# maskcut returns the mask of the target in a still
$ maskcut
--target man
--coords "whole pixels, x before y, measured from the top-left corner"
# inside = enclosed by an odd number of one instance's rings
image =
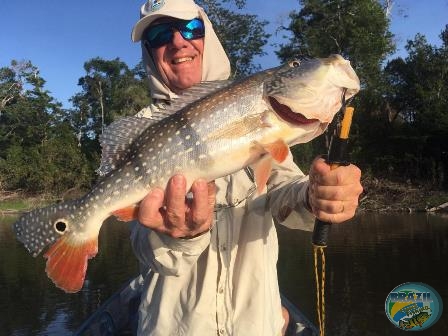
[[[311,229],[316,215],[323,220],[338,223],[353,217],[361,190],[359,169],[352,165],[331,171],[322,159],[316,159],[311,166],[309,179],[296,167],[290,154],[283,164],[274,166],[265,192],[260,195],[254,193],[254,185],[250,172],[243,170],[207,184],[205,180],[196,180],[191,187],[192,200],[186,200],[187,186],[182,174],[172,177],[165,190],[155,188],[140,204],[139,223],[132,231],[132,242],[134,250],[144,268],[144,283],[138,330],[140,335],[278,335],[284,332],[285,319],[282,314],[276,269],[278,245],[273,219],[291,228]],[[149,110],[161,108],[182,91],[203,80],[226,79],[230,73],[229,61],[204,11],[191,0],[148,1],[141,9],[141,18],[133,28],[132,41],[141,41],[144,60],[148,74],[151,93],[154,103]]]

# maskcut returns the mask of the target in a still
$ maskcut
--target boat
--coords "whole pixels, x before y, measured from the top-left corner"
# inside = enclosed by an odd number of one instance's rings
[[[131,280],[124,285],[105,302],[75,331],[74,336],[99,336],[136,335],[138,319],[138,310],[140,302],[142,280],[141,276]],[[281,296],[282,305],[289,311],[290,319],[289,324],[285,335],[290,336],[315,336],[319,335],[318,330],[314,324],[308,320],[304,314],[282,294]]]

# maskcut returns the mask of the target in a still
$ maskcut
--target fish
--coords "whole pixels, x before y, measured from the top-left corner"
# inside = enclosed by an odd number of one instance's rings
[[[174,101],[147,118],[127,117],[117,120],[107,127],[101,136],[102,158],[98,171],[101,176],[96,184],[84,196],[25,213],[13,226],[16,237],[35,258],[46,248],[46,273],[57,287],[69,293],[77,292],[83,287],[88,261],[98,253],[98,237],[101,226],[108,217],[113,216],[124,222],[137,219],[139,202],[152,190],[157,187],[165,189],[169,178],[176,174],[184,174],[189,187],[198,177],[210,181],[226,176],[249,166],[253,169],[258,193],[262,193],[270,174],[273,162],[282,162],[288,154],[290,146],[307,142],[322,134],[342,105],[344,100],[351,98],[360,90],[360,82],[349,61],[337,54],[324,58],[298,58],[283,65],[256,73],[241,80],[208,82],[201,83],[179,95]]]
[[[423,327],[421,326],[429,319],[431,315],[427,312],[421,312],[408,319],[403,319],[399,321],[399,328],[404,329],[411,329],[417,326]]]

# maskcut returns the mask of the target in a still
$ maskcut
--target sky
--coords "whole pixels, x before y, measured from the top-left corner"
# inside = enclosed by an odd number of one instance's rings
[[[139,16],[139,9],[144,0],[78,0],[74,1],[64,0],[0,0],[0,67],[10,66],[11,60],[29,60],[40,69],[40,74],[46,81],[45,89],[67,108],[72,107],[68,99],[80,90],[77,80],[85,74],[83,67],[84,62],[92,58],[99,57],[108,60],[119,58],[131,68],[137,64],[141,57],[140,44],[131,42],[130,36],[132,28]],[[404,48],[406,41],[413,38],[419,32],[426,36],[428,42],[434,45],[440,45],[439,35],[448,23],[448,0],[396,0],[393,7],[391,28],[398,46],[397,55],[405,55]],[[299,8],[299,0],[279,0],[275,1],[247,0],[246,11],[270,22],[266,30],[273,35],[269,44],[285,42],[275,31],[278,25],[288,25],[288,13]],[[256,60],[263,68],[277,66],[279,62],[274,53],[275,47],[267,46],[265,50],[268,54]]]

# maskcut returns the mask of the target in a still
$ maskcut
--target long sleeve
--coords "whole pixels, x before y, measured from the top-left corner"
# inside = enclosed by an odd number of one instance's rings
[[[190,239],[185,239],[173,238],[169,236],[152,230],[136,222],[131,233],[131,244],[136,255],[143,269],[151,268],[155,272],[165,275],[169,275],[178,276],[189,271],[191,267],[195,264],[200,255],[206,249],[210,242],[210,233],[207,232],[197,237]]]
[[[288,157],[280,164],[275,164],[270,178],[268,182],[268,201],[273,217],[281,224],[293,229],[299,229],[307,231],[312,231],[315,217],[306,207],[307,190],[309,182],[308,178],[297,166],[293,161],[292,153],[289,153]]]

